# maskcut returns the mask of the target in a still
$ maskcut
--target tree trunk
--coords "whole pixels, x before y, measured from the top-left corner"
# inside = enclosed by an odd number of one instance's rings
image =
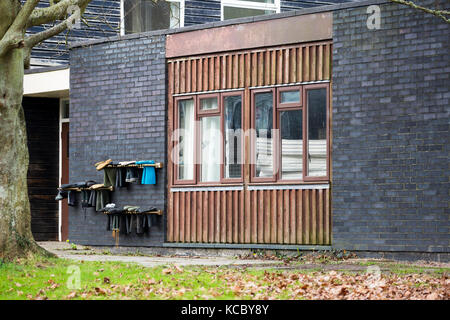
[[[13,49],[0,58],[0,259],[9,260],[26,255],[30,252],[35,253],[43,251],[34,241],[31,231],[31,217],[27,186],[27,174],[29,159],[27,144],[26,127],[22,104],[24,67],[22,49]]]

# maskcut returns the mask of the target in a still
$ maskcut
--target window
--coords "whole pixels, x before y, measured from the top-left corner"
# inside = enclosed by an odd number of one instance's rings
[[[174,179],[176,184],[202,184],[226,182],[242,182],[242,107],[242,92],[228,92],[224,93],[181,97],[175,98],[175,110],[174,121],[175,137],[174,153],[175,175]]]
[[[298,183],[324,181],[329,180],[329,83],[318,84],[296,85],[271,88],[259,88],[250,90],[248,128],[243,128],[244,106],[243,91],[233,91],[193,95],[180,95],[174,99],[174,148],[172,160],[174,164],[174,183],[187,185],[202,184],[242,183],[244,174],[243,168],[244,150],[249,150],[250,183]],[[245,140],[248,145],[244,145],[244,136],[250,138]]]
[[[252,182],[280,181],[293,182],[324,180],[328,179],[328,89],[328,84],[319,84],[290,87],[283,87],[268,89],[258,89],[252,91],[252,127],[254,131],[252,138]]]
[[[268,14],[279,13],[280,11],[280,0],[251,0],[253,1],[245,0],[221,0],[221,8],[222,20],[226,20],[231,19]]]
[[[121,14],[122,18],[121,35],[126,34],[143,32],[164,29],[184,27],[184,0],[122,0],[121,5]]]

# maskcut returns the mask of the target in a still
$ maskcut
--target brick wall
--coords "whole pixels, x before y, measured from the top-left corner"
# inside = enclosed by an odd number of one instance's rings
[[[93,164],[101,160],[111,159],[115,161],[132,160],[154,160],[166,164],[165,121],[166,117],[165,108],[166,101],[165,80],[165,37],[157,34],[152,36],[133,36],[123,40],[111,42],[106,41],[102,43],[85,47],[78,47],[71,50],[70,111],[70,183],[92,179],[103,183],[103,171],[97,172]],[[114,241],[111,231],[106,231],[107,218],[104,214],[95,212],[93,208],[88,208],[85,215],[80,205],[69,209],[69,240],[80,244],[101,245],[113,245]],[[119,206],[129,205],[148,206],[156,206],[161,209],[165,209],[166,170],[157,169],[157,185],[141,185],[131,184],[129,188],[117,189],[113,193],[112,202]],[[131,235],[120,235],[120,245],[149,246],[161,244],[164,240],[164,218],[161,218],[158,226],[151,228],[149,235],[138,235],[133,231]]]
[[[345,9],[334,12],[333,38],[333,135],[332,160],[333,173],[332,196],[333,222],[333,245],[337,248],[369,251],[446,253],[450,253],[449,218],[449,139],[450,72],[449,43],[450,26],[435,16],[394,4],[381,4],[381,29],[369,30],[366,25],[367,16],[366,7]],[[430,7],[436,7],[436,1],[421,2]]]

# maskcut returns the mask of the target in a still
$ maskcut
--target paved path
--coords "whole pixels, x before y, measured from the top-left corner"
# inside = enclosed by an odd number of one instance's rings
[[[71,246],[67,243],[63,242],[39,242],[39,245],[61,258],[77,260],[92,261],[115,261],[127,263],[137,263],[147,267],[164,266],[174,264],[181,266],[192,265],[215,266],[246,266],[259,267],[268,266],[266,267],[281,265],[282,261],[276,261],[252,259],[241,259],[233,257],[229,257],[179,256],[153,256],[131,255],[119,255],[103,254],[100,250],[77,245],[77,250],[71,250]]]

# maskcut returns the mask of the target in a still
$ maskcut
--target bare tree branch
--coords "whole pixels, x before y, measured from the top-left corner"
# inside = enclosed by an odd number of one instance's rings
[[[36,45],[41,42],[58,34],[67,29],[69,24],[71,24],[74,18],[75,19],[76,18],[76,14],[74,14],[70,16],[70,17],[56,25],[50,28],[38,33],[29,36],[25,38],[25,47],[30,48],[34,47]]]
[[[61,0],[59,1],[53,1],[54,4],[48,7],[42,8],[36,8],[29,17],[27,23],[27,28],[52,22],[66,18],[68,8],[71,6],[76,6],[80,8],[82,14],[91,0]]]
[[[401,0],[391,0],[392,2],[408,6],[415,9],[420,10],[425,12],[436,16],[442,19],[447,23],[450,24],[450,11],[446,10],[439,10],[426,8],[416,4],[411,1]]]
[[[24,29],[29,17],[33,11],[40,0],[27,0],[23,7],[20,10],[12,23],[0,41],[0,57],[6,54],[9,50],[17,48],[22,48],[24,45]]]

